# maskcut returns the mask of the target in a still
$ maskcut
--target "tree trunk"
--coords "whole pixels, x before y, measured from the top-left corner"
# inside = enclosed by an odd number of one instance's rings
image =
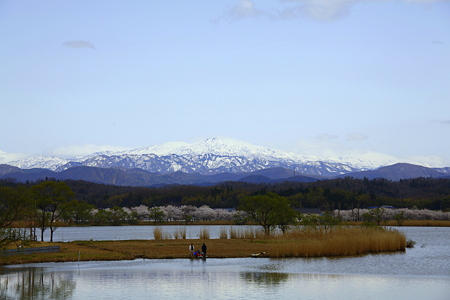
[[[54,230],[50,225],[50,242],[53,242],[53,236]]]

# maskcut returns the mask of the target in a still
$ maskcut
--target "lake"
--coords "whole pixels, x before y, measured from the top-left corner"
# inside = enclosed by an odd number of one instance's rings
[[[62,227],[57,229],[54,233],[53,241],[65,241],[63,242],[78,240],[129,240],[142,239],[146,240],[154,238],[153,232],[155,228],[160,228],[165,233],[173,236],[176,231],[185,230],[187,239],[198,239],[201,230],[207,228],[210,233],[210,238],[215,239],[219,238],[221,229],[224,228],[228,230],[231,228],[239,229],[252,228],[252,227],[260,229],[258,226],[252,226],[244,225],[240,226],[220,225],[209,225],[205,226],[199,225],[191,225],[187,226],[183,225],[178,226],[174,225],[163,225],[159,226],[145,225],[139,226],[99,226],[77,227]],[[49,229],[44,232],[44,240],[49,241],[50,237]],[[36,235],[40,238],[40,231],[38,228]]]
[[[8,266],[0,269],[0,299],[178,299],[182,298],[205,299],[391,299],[450,299],[450,228],[420,227],[400,227],[407,237],[417,242],[416,247],[403,252],[336,258],[307,258],[285,259],[253,258],[194,260],[184,259],[162,260],[149,260],[139,259],[131,261],[52,263]],[[65,240],[90,239],[107,239],[112,235],[116,239],[122,239],[122,232],[126,232],[129,240],[144,235],[151,239],[152,229],[148,226],[129,226],[131,227],[58,228]],[[187,231],[188,238],[196,238],[203,226],[188,226]],[[224,226],[210,227],[211,237]],[[162,230],[175,230],[175,226],[168,226]],[[92,235],[94,231],[101,232],[101,236]],[[80,234],[90,238],[79,238]]]

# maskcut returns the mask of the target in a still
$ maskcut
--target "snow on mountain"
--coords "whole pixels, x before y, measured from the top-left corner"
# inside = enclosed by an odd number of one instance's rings
[[[58,166],[64,165],[70,162],[70,160],[62,158],[51,156],[35,156],[37,157],[33,157],[20,160],[13,161],[8,163],[10,165],[18,167],[22,169],[26,169],[39,168],[48,169],[53,171],[57,170]]]
[[[194,156],[212,154],[222,156],[245,156],[250,158],[257,157],[271,157],[296,160],[300,159],[307,160],[312,160],[313,156],[309,157],[303,156],[293,153],[271,149],[260,146],[258,146],[245,142],[227,138],[208,138],[206,140],[194,143],[174,142],[165,143],[160,145],[137,149],[129,151],[124,151],[116,154],[134,154],[138,155],[147,154],[155,154],[159,156],[175,155],[186,156]]]
[[[63,158],[42,156],[11,162],[10,164],[24,169],[35,168],[43,168],[55,171],[62,171],[75,166],[88,166],[106,168],[140,168],[151,172],[166,173],[180,171],[187,173],[214,174],[226,172],[249,172],[267,168],[280,167],[294,169],[300,173],[315,175],[329,176],[364,170],[372,165],[366,161],[355,159],[350,163],[343,158],[339,159],[320,159],[313,155],[308,156],[284,151],[276,150],[232,139],[216,138],[210,138],[196,143],[173,142],[127,151],[94,153],[88,156],[69,159]]]
[[[322,158],[321,160],[330,162],[341,163],[347,164],[355,168],[362,169],[373,169],[394,164],[399,162],[397,158],[390,156],[381,154],[373,153],[368,154],[362,154],[358,155],[341,157],[329,158]]]
[[[123,151],[116,154],[132,154],[137,155],[154,154],[160,156],[175,154],[178,152],[177,149],[181,149],[188,148],[191,144],[184,142],[167,142],[169,143],[164,143],[160,145],[150,146],[151,147],[140,148],[128,151]]]

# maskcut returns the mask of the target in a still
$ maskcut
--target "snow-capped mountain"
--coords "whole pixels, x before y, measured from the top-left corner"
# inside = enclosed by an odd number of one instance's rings
[[[307,160],[315,157],[312,156],[308,157],[288,152],[276,150],[260,146],[258,146],[245,142],[232,139],[218,138],[210,138],[196,143],[174,142],[165,143],[160,145],[137,149],[129,151],[118,152],[115,154],[131,154],[135,155],[152,154],[160,156],[174,155],[185,156],[191,156],[211,154],[219,156],[235,156],[258,157],[274,157],[284,159],[299,159]]]
[[[236,140],[228,139],[209,138],[203,141],[195,143],[174,142],[143,148],[136,149],[128,151],[95,153],[84,157],[69,158],[48,157],[42,156],[11,162],[9,164],[23,169],[42,168],[54,171],[62,171],[75,166],[87,166],[105,168],[137,168],[152,172],[163,173],[169,173],[178,171],[208,175],[228,172],[232,173],[243,172],[250,172],[263,169],[278,167],[292,169],[299,173],[312,175],[331,176],[370,169],[362,164],[353,164],[330,160],[321,160],[315,156],[308,156],[267,148]]]
[[[61,166],[71,162],[70,161],[72,160],[53,156],[37,156],[29,158],[13,161],[7,164],[18,167],[22,169],[42,168],[51,170],[55,171],[59,166]]]

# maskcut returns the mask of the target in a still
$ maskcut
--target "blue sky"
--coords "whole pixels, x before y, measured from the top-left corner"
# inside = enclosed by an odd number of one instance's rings
[[[394,158],[399,161],[416,162],[438,167],[450,165],[450,2],[435,0],[342,0],[184,1],[43,0],[39,1],[1,0],[0,5],[0,127],[0,164],[23,155],[73,155],[108,149],[115,150],[150,146],[172,141],[192,142],[209,137],[223,136],[277,149],[329,157],[350,156],[366,159]]]

